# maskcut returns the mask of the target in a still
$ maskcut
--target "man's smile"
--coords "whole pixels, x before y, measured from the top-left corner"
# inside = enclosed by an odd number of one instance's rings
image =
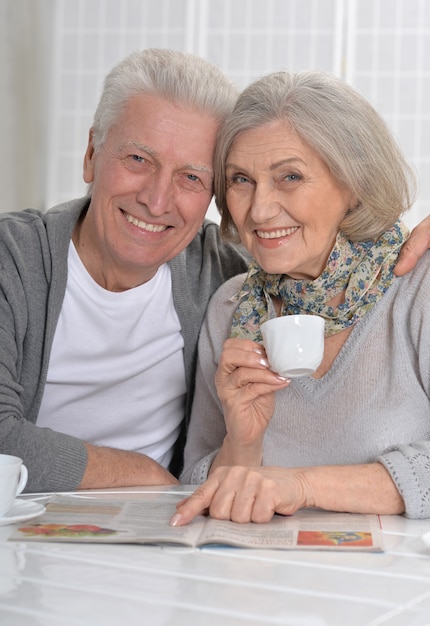
[[[133,216],[123,211],[123,213],[127,221],[140,228],[147,231],[156,233],[161,232],[169,228],[168,226],[159,224],[153,224],[140,220]]]

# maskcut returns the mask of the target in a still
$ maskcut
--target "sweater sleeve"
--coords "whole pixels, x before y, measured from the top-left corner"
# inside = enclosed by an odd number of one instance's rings
[[[402,445],[384,454],[378,459],[384,466],[389,473],[404,501],[406,516],[413,519],[424,519],[430,517],[430,442],[419,442],[409,445]]]
[[[397,295],[396,303],[398,315],[396,316],[397,326],[394,330],[405,337],[405,351],[404,360],[409,361],[406,350],[410,350],[410,361],[417,364],[417,374],[429,400],[428,418],[430,432],[430,315],[428,295],[430,291],[430,279],[429,252],[421,261],[414,272],[404,278],[405,287]],[[388,471],[402,496],[405,504],[406,517],[418,519],[430,518],[430,437],[426,440],[413,442],[393,447],[381,455],[378,459]],[[405,415],[405,423],[414,416]]]
[[[87,200],[83,199],[70,204],[70,208],[60,208],[44,214],[31,210],[1,215],[0,223],[0,452],[21,457],[28,469],[29,476],[26,488],[26,492],[65,490],[72,490],[78,487],[84,473],[87,461],[87,451],[84,443],[76,438],[35,425],[45,382],[49,358],[49,347],[60,308],[66,282],[66,251],[74,224]],[[48,236],[49,229],[56,247],[63,251],[54,258]],[[49,288],[53,281],[58,287],[54,290]]]
[[[228,281],[217,291],[211,300],[202,328],[198,346],[198,359],[195,391],[190,422],[184,454],[184,469],[181,476],[181,482],[185,484],[198,484],[205,481],[212,462],[222,444],[226,431],[222,408],[217,393],[215,383],[215,376],[223,344],[229,334],[233,312],[236,305],[229,301],[230,296],[237,292],[243,282],[244,275],[240,275]]]
[[[41,371],[36,359],[40,355],[26,323],[11,315],[6,298],[0,296],[0,453],[21,457],[27,467],[29,476],[26,488],[27,492],[66,490],[75,490],[81,481],[87,462],[87,452],[84,443],[78,439],[46,428],[40,428],[35,423],[34,399],[40,390]],[[21,374],[22,370],[26,370],[31,366],[28,377]],[[28,343],[28,348],[20,349]],[[32,380],[29,374],[33,371]]]

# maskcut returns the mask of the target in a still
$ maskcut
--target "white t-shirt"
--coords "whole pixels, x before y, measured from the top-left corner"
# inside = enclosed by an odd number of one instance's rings
[[[167,264],[161,266],[153,279],[138,287],[119,293],[105,290],[90,277],[71,242],[69,249],[67,288],[53,343],[45,390],[38,418],[37,425],[75,436],[91,443],[140,452],[147,455],[167,467],[171,459],[183,416],[186,389],[181,328],[173,303],[170,269]]]

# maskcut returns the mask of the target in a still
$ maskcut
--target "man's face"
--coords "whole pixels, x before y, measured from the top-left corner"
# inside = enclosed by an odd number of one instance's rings
[[[92,185],[91,204],[80,230],[75,232],[74,240],[81,258],[95,280],[106,289],[120,291],[144,283],[153,277],[160,265],[173,258],[191,242],[202,223],[212,196],[213,170],[213,154],[219,123],[213,116],[149,95],[139,95],[131,98],[110,131],[103,146],[94,153],[91,132],[84,162],[84,180]]]

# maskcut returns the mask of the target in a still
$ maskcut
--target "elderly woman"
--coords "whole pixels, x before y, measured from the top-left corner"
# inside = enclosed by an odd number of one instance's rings
[[[414,177],[381,117],[355,90],[333,76],[312,72],[298,74],[274,73],[246,87],[221,133],[217,154],[216,194],[224,236],[238,236],[253,258],[248,274],[233,278],[220,288],[211,301],[201,336],[195,397],[181,482],[201,485],[190,498],[181,502],[171,523],[180,526],[206,510],[215,518],[260,522],[268,521],[274,513],[291,514],[304,506],[336,511],[406,515],[413,518],[430,517],[430,256],[428,252],[409,275],[398,278],[392,273],[399,251],[409,232],[398,218],[413,203]],[[260,324],[271,317],[299,313],[323,315],[326,331],[323,361],[314,375],[287,380],[271,371],[261,341]]]

